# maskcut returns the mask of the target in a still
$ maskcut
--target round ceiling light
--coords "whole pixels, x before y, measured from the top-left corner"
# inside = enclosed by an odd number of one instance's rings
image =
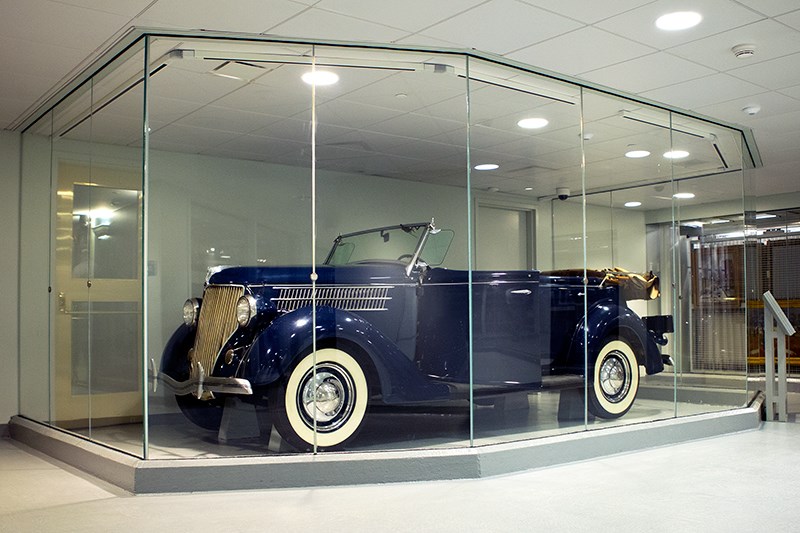
[[[625,156],[629,158],[642,158],[650,156],[650,152],[646,150],[636,149],[629,151],[625,153]]]
[[[682,150],[671,150],[664,153],[662,157],[669,159],[682,159],[687,157],[690,155],[688,151]]]
[[[548,125],[549,121],[547,119],[535,117],[526,118],[519,120],[517,124],[520,128],[527,129],[537,129],[542,128]]]
[[[624,206],[630,208],[639,207],[643,204],[641,202],[637,201],[629,201],[624,204]]]
[[[301,77],[302,81],[310,85],[323,86],[331,85],[337,83],[340,77],[334,72],[321,70],[314,70],[304,73]]]
[[[499,168],[498,164],[491,163],[488,163],[484,164],[479,164],[473,167],[476,170],[480,171],[484,171],[495,170]]]
[[[695,194],[690,192],[681,192],[673,194],[673,198],[678,199],[690,199],[695,198]]]
[[[702,15],[696,12],[690,11],[683,11],[679,12],[674,12],[663,15],[657,19],[655,24],[659,29],[667,31],[675,31],[684,30],[698,25],[702,20]]]

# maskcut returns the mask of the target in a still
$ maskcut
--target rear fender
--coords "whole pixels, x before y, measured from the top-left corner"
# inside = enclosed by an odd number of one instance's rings
[[[571,344],[568,366],[574,370],[580,369],[582,374],[584,359],[584,327],[586,331],[587,351],[589,368],[593,368],[594,362],[602,346],[604,340],[612,334],[616,334],[634,344],[639,344],[635,349],[638,363],[644,366],[648,375],[657,373],[662,371],[664,367],[659,348],[645,327],[642,319],[627,306],[617,304],[609,300],[596,303],[589,311],[588,319],[581,322],[574,333]]]
[[[396,345],[368,322],[356,314],[329,307],[318,307],[316,315],[317,348],[346,344],[354,345],[368,358],[378,377],[382,398],[385,403],[395,404],[447,399],[449,390],[445,385],[434,383],[420,373],[412,361],[398,349]],[[249,380],[254,387],[268,385],[275,382],[287,374],[299,357],[312,351],[312,307],[305,307],[277,318],[261,332],[251,347],[241,377]]]

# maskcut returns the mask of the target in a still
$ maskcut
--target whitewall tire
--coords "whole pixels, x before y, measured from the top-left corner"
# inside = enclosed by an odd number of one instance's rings
[[[617,418],[622,416],[631,408],[639,388],[639,368],[637,358],[630,344],[623,340],[615,339],[605,341],[595,362],[592,377],[592,381],[589,386],[589,399],[588,406],[591,413],[599,418]]]
[[[270,396],[270,409],[275,417],[274,422],[283,439],[298,449],[309,450],[313,448],[316,427],[316,443],[318,448],[331,449],[341,446],[356,434],[365,417],[369,398],[369,388],[366,376],[361,364],[351,355],[337,348],[325,348],[306,356],[297,363],[284,383],[274,388]],[[314,363],[316,358],[316,373]]]

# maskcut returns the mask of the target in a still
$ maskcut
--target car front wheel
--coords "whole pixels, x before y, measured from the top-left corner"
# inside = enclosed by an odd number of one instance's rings
[[[639,368],[636,356],[633,349],[629,343],[620,339],[606,340],[599,353],[593,369],[593,380],[589,388],[589,399],[588,406],[591,413],[600,418],[618,418],[625,414],[632,406],[639,387]]]
[[[365,417],[369,396],[369,389],[364,369],[353,356],[337,348],[324,348],[306,356],[299,361],[284,382],[272,388],[268,399],[276,428],[286,442],[301,450],[311,450],[316,440],[317,447],[323,449],[334,449],[343,445],[356,434]]]

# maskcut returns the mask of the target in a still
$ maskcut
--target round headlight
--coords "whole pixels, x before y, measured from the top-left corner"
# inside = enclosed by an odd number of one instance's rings
[[[242,327],[246,327],[251,321],[256,314],[256,299],[249,295],[244,295],[237,301],[236,314],[238,324]]]
[[[199,300],[193,298],[186,301],[183,306],[183,318],[185,325],[190,326],[196,325],[199,316],[200,304]]]

